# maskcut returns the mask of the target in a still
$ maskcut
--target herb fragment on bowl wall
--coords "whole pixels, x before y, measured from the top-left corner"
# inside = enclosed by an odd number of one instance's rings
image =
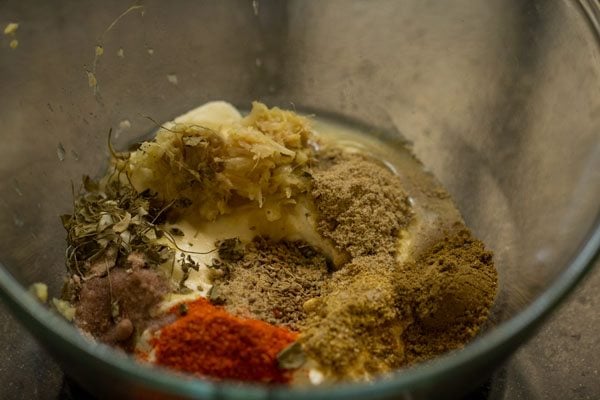
[[[167,74],[167,79],[170,83],[174,85],[178,85],[178,79],[177,75],[173,74],[169,74],[168,76]]]
[[[59,142],[57,146],[57,156],[59,160],[61,162],[65,160],[66,152],[64,146]]]
[[[66,301],[55,298],[52,299],[52,304],[57,312],[62,316],[68,321],[73,321],[76,312],[76,308]]]
[[[94,73],[89,71],[86,72],[88,79],[88,84],[90,88],[95,88],[97,85],[97,80]]]
[[[11,22],[9,23],[8,23],[4,29],[4,35],[14,35],[19,27],[19,23]]]
[[[48,288],[46,284],[37,282],[39,283],[37,283],[32,284],[29,288],[29,292],[38,300],[42,303],[46,303],[48,299]]]
[[[14,50],[18,47],[19,43],[18,39],[16,37],[16,32],[19,27],[19,23],[11,22],[9,23],[8,23],[4,29],[4,35],[12,38],[12,39],[9,43],[9,47]]]

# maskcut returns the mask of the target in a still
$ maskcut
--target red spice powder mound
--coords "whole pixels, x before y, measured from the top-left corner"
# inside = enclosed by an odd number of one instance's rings
[[[287,383],[291,378],[290,371],[278,369],[276,355],[298,337],[297,333],[256,320],[239,318],[230,314],[222,308],[213,305],[204,297],[187,304],[187,313],[176,321],[162,328],[161,333],[151,342],[155,349],[156,364],[204,377],[252,382],[273,383]],[[176,306],[169,312],[179,314],[181,310],[180,306]]]

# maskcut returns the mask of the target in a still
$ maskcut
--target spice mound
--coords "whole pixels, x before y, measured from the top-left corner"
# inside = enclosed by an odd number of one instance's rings
[[[245,116],[227,102],[210,102],[160,126],[153,140],[141,143],[133,152],[118,152],[109,144],[111,156],[108,172],[97,180],[85,176],[71,214],[60,217],[67,232],[66,266],[68,274],[61,298],[53,300],[54,307],[86,336],[132,354],[142,363],[152,363],[201,378],[283,385],[325,385],[343,381],[367,381],[466,346],[486,325],[497,290],[497,275],[491,252],[469,231],[447,192],[403,146],[392,146],[346,126],[255,103]]]
[[[209,297],[213,303],[224,304],[229,311],[237,315],[245,315],[297,331],[302,326],[305,316],[303,304],[309,300],[320,295],[322,285],[329,277],[327,261],[325,256],[309,245],[303,242],[275,241],[257,236],[252,242],[245,245],[241,257],[224,256],[220,258],[223,262],[213,268],[212,279],[213,286]]]
[[[179,317],[175,322],[163,328],[153,342],[155,346],[155,358],[157,363],[185,372],[222,379],[270,383],[287,383],[291,376],[291,371],[278,368],[277,355],[297,338],[297,333],[260,321],[236,317],[219,307],[214,306],[204,297],[179,307],[175,307],[171,312]]]

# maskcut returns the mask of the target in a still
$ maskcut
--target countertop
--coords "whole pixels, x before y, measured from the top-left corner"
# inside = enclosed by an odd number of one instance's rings
[[[486,398],[497,400],[569,399],[574,400],[600,399],[600,312],[600,262],[596,267],[553,315],[536,336],[520,349],[494,377],[491,382],[491,387],[482,394],[476,394],[468,399]],[[8,313],[4,305],[0,305],[0,327],[3,337],[0,347],[0,398],[5,400],[30,399],[88,399],[92,398],[65,379],[60,369],[36,343],[24,329],[20,327]]]

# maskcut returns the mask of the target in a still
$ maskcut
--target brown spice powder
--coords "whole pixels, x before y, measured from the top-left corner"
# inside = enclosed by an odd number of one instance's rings
[[[223,241],[219,252],[222,263],[212,268],[213,287],[209,296],[213,303],[222,304],[234,315],[262,320],[272,324],[284,326],[297,331],[303,323],[305,316],[302,306],[308,300],[320,294],[322,284],[329,276],[327,261],[325,257],[305,242],[275,241],[265,238],[257,237],[251,242],[245,245],[242,252],[221,251],[222,247],[228,245],[231,241]]]
[[[355,258],[343,268],[335,272],[331,280],[325,284],[323,296],[307,304],[308,324],[300,339],[307,354],[312,358],[319,361],[320,366],[327,374],[353,379],[365,379],[370,375],[389,371],[393,368],[401,366],[404,360],[404,344],[402,340],[402,334],[408,322],[395,306],[398,296],[395,284],[396,273],[394,260],[390,255],[381,254],[374,256],[361,256]]]
[[[403,339],[406,345],[406,363],[413,363],[429,359],[448,351],[460,348],[475,336],[487,319],[496,294],[497,284],[497,272],[493,264],[491,252],[486,251],[482,242],[474,238],[466,228],[448,236],[425,252],[417,263],[405,266],[400,272],[401,278],[399,282],[402,292],[402,301],[406,304],[410,304],[413,311],[414,321],[403,334]]]
[[[410,222],[412,215],[408,198],[402,189],[402,182],[391,171],[360,154],[347,154],[336,151],[330,151],[321,156],[323,167],[314,170],[313,177],[312,195],[320,216],[317,229],[324,238],[332,241],[339,250],[346,252],[352,257],[385,253],[392,255],[396,254],[399,231]]]

